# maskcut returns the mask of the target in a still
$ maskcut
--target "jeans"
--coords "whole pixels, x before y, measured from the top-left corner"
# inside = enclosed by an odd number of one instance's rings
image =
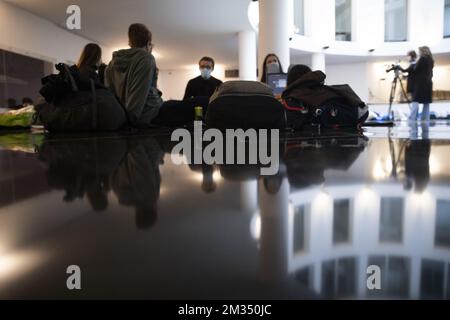
[[[410,109],[411,111],[409,118],[410,121],[417,121],[419,109],[419,103],[417,102],[412,102]],[[425,103],[424,105],[423,103],[423,108],[421,116],[421,121],[430,121],[430,105],[429,103]]]

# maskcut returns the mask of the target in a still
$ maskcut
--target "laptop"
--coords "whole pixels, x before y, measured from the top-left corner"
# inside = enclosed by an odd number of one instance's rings
[[[287,86],[287,74],[281,73],[274,73],[270,74],[267,74],[267,83],[274,93],[274,95],[279,95],[283,93]]]

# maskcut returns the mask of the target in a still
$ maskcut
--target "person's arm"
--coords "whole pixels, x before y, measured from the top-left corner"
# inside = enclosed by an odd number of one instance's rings
[[[192,97],[193,95],[194,97],[193,90],[193,82],[194,81],[190,80],[187,85],[186,88],[185,93],[183,99],[184,100],[186,100]]]
[[[151,88],[151,82],[154,77],[156,70],[156,65],[153,59],[146,57],[135,63],[130,80],[128,84],[125,105],[128,112],[128,118],[132,126],[138,124]]]

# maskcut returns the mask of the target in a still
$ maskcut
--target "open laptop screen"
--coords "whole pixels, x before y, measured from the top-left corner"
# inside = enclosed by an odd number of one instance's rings
[[[272,89],[275,95],[283,94],[281,93],[286,89],[287,83],[287,74],[281,73],[276,73],[274,74],[268,74],[267,77],[267,83]]]

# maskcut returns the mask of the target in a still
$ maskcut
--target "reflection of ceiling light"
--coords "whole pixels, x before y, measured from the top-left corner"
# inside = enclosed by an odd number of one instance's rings
[[[250,223],[250,233],[253,239],[257,241],[259,241],[261,234],[261,218],[260,213],[258,210],[253,216]]]
[[[330,195],[326,190],[322,189],[317,195],[314,200],[313,203],[314,211],[318,211],[321,212],[326,210],[329,206],[332,199]]]
[[[430,157],[429,162],[430,170],[430,174],[432,175],[436,175],[440,173],[441,171],[441,167],[440,163],[433,153]]]
[[[4,254],[0,255],[0,280],[5,279],[11,280],[13,276],[14,277],[32,270],[34,268],[41,263],[44,258],[43,255],[32,252],[33,253],[25,252],[9,254]]]
[[[372,175],[375,180],[381,180],[389,178],[391,174],[393,167],[392,169],[392,164],[390,158],[384,158],[386,159],[381,159],[376,161],[374,165]]]

